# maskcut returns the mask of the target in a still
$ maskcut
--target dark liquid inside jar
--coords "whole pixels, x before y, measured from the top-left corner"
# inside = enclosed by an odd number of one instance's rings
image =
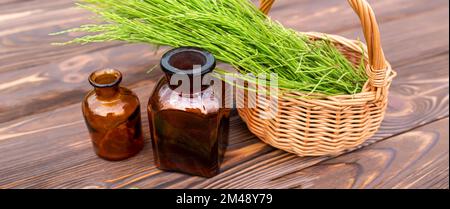
[[[115,127],[110,128],[103,134],[96,134],[102,132],[93,127],[89,124],[87,125],[92,137],[92,141],[94,145],[94,149],[97,155],[105,159],[114,161],[117,160],[121,160],[133,156],[139,152],[142,148],[143,144],[143,139],[142,135],[140,111],[139,107],[134,110],[134,111],[129,117],[126,122],[123,122],[114,126]]]
[[[170,85],[170,80],[172,76],[185,70],[186,76],[190,78],[185,81],[193,83],[193,78],[196,76],[202,77],[213,70],[216,62],[210,56],[206,56],[204,52],[191,48],[182,48],[173,50],[164,56],[161,65],[166,74],[166,77],[161,78],[149,100],[148,111],[149,120],[155,159],[158,168],[171,171],[178,171],[198,176],[211,177],[219,173],[220,167],[227,144],[228,140],[229,122],[229,109],[223,108],[220,99],[222,93],[218,94],[211,85],[199,85],[200,88],[196,90],[191,86],[185,89],[184,94],[177,90],[178,85]],[[202,66],[202,71],[197,74],[191,74],[193,65],[198,65]],[[172,67],[177,69],[167,69]]]

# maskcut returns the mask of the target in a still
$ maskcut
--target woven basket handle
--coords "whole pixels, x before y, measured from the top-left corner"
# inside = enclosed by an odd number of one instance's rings
[[[360,18],[364,34],[368,49],[369,56],[369,60],[371,68],[368,72],[371,83],[374,87],[384,87],[387,85],[386,80],[388,72],[387,71],[387,62],[386,62],[383,50],[381,46],[381,41],[379,29],[377,21],[373,11],[371,7],[366,0],[348,0],[350,5]],[[275,1],[276,0],[260,0],[260,9],[263,13],[267,15]]]

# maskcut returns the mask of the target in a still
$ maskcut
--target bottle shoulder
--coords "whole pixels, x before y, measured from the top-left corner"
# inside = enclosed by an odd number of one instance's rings
[[[106,99],[102,99],[97,96],[94,90],[90,91],[85,97],[82,104],[83,113],[93,116],[102,117],[127,117],[132,114],[140,107],[140,103],[138,98],[136,94],[130,90],[124,87],[120,87],[118,95],[111,98]]]
[[[207,115],[208,114],[218,113],[221,108],[220,96],[215,92],[213,87],[209,87],[199,92],[192,94],[183,94],[175,90],[170,88],[167,82],[163,76],[158,83],[149,99],[148,104],[149,111],[154,111],[175,110],[194,113]]]

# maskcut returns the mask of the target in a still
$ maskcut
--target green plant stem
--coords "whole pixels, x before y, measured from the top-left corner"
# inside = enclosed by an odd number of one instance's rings
[[[116,40],[134,43],[144,43],[169,46],[173,47],[190,46],[201,47],[213,53],[218,60],[232,65],[241,73],[238,77],[249,80],[246,73],[251,73],[255,75],[277,73],[280,88],[308,93],[331,95],[352,94],[360,92],[367,79],[364,69],[364,63],[362,59],[359,66],[353,66],[351,62],[344,57],[329,40],[320,40],[312,41],[307,37],[283,26],[279,23],[268,18],[247,0],[83,0],[79,6],[95,13],[108,23],[93,25],[85,25],[65,32],[81,31],[95,33],[78,38],[63,44],[99,42]]]

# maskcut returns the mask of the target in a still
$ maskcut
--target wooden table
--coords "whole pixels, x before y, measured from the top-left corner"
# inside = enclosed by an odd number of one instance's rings
[[[301,158],[273,148],[261,142],[249,132],[244,124],[236,114],[232,117],[230,142],[221,174],[209,179],[181,174],[161,171],[155,168],[149,136],[147,116],[143,114],[143,124],[147,143],[143,151],[137,156],[123,162],[110,162],[102,160],[95,156],[82,116],[80,103],[85,93],[91,89],[86,78],[94,70],[107,67],[117,68],[124,72],[124,85],[133,89],[139,96],[144,108],[155,82],[161,74],[158,70],[148,75],[146,70],[157,64],[164,50],[155,51],[152,47],[144,45],[129,45],[117,42],[85,45],[51,46],[52,42],[68,40],[69,36],[47,36],[50,33],[92,22],[90,13],[74,7],[72,0],[0,0],[0,188],[449,188],[449,73],[449,2],[445,0],[370,0],[379,19],[385,52],[388,59],[399,74],[392,86],[388,111],[380,131],[360,149],[334,157],[315,157]],[[286,25],[300,31],[317,31],[342,35],[351,38],[363,37],[357,18],[344,0],[279,0],[271,13],[272,17]]]

